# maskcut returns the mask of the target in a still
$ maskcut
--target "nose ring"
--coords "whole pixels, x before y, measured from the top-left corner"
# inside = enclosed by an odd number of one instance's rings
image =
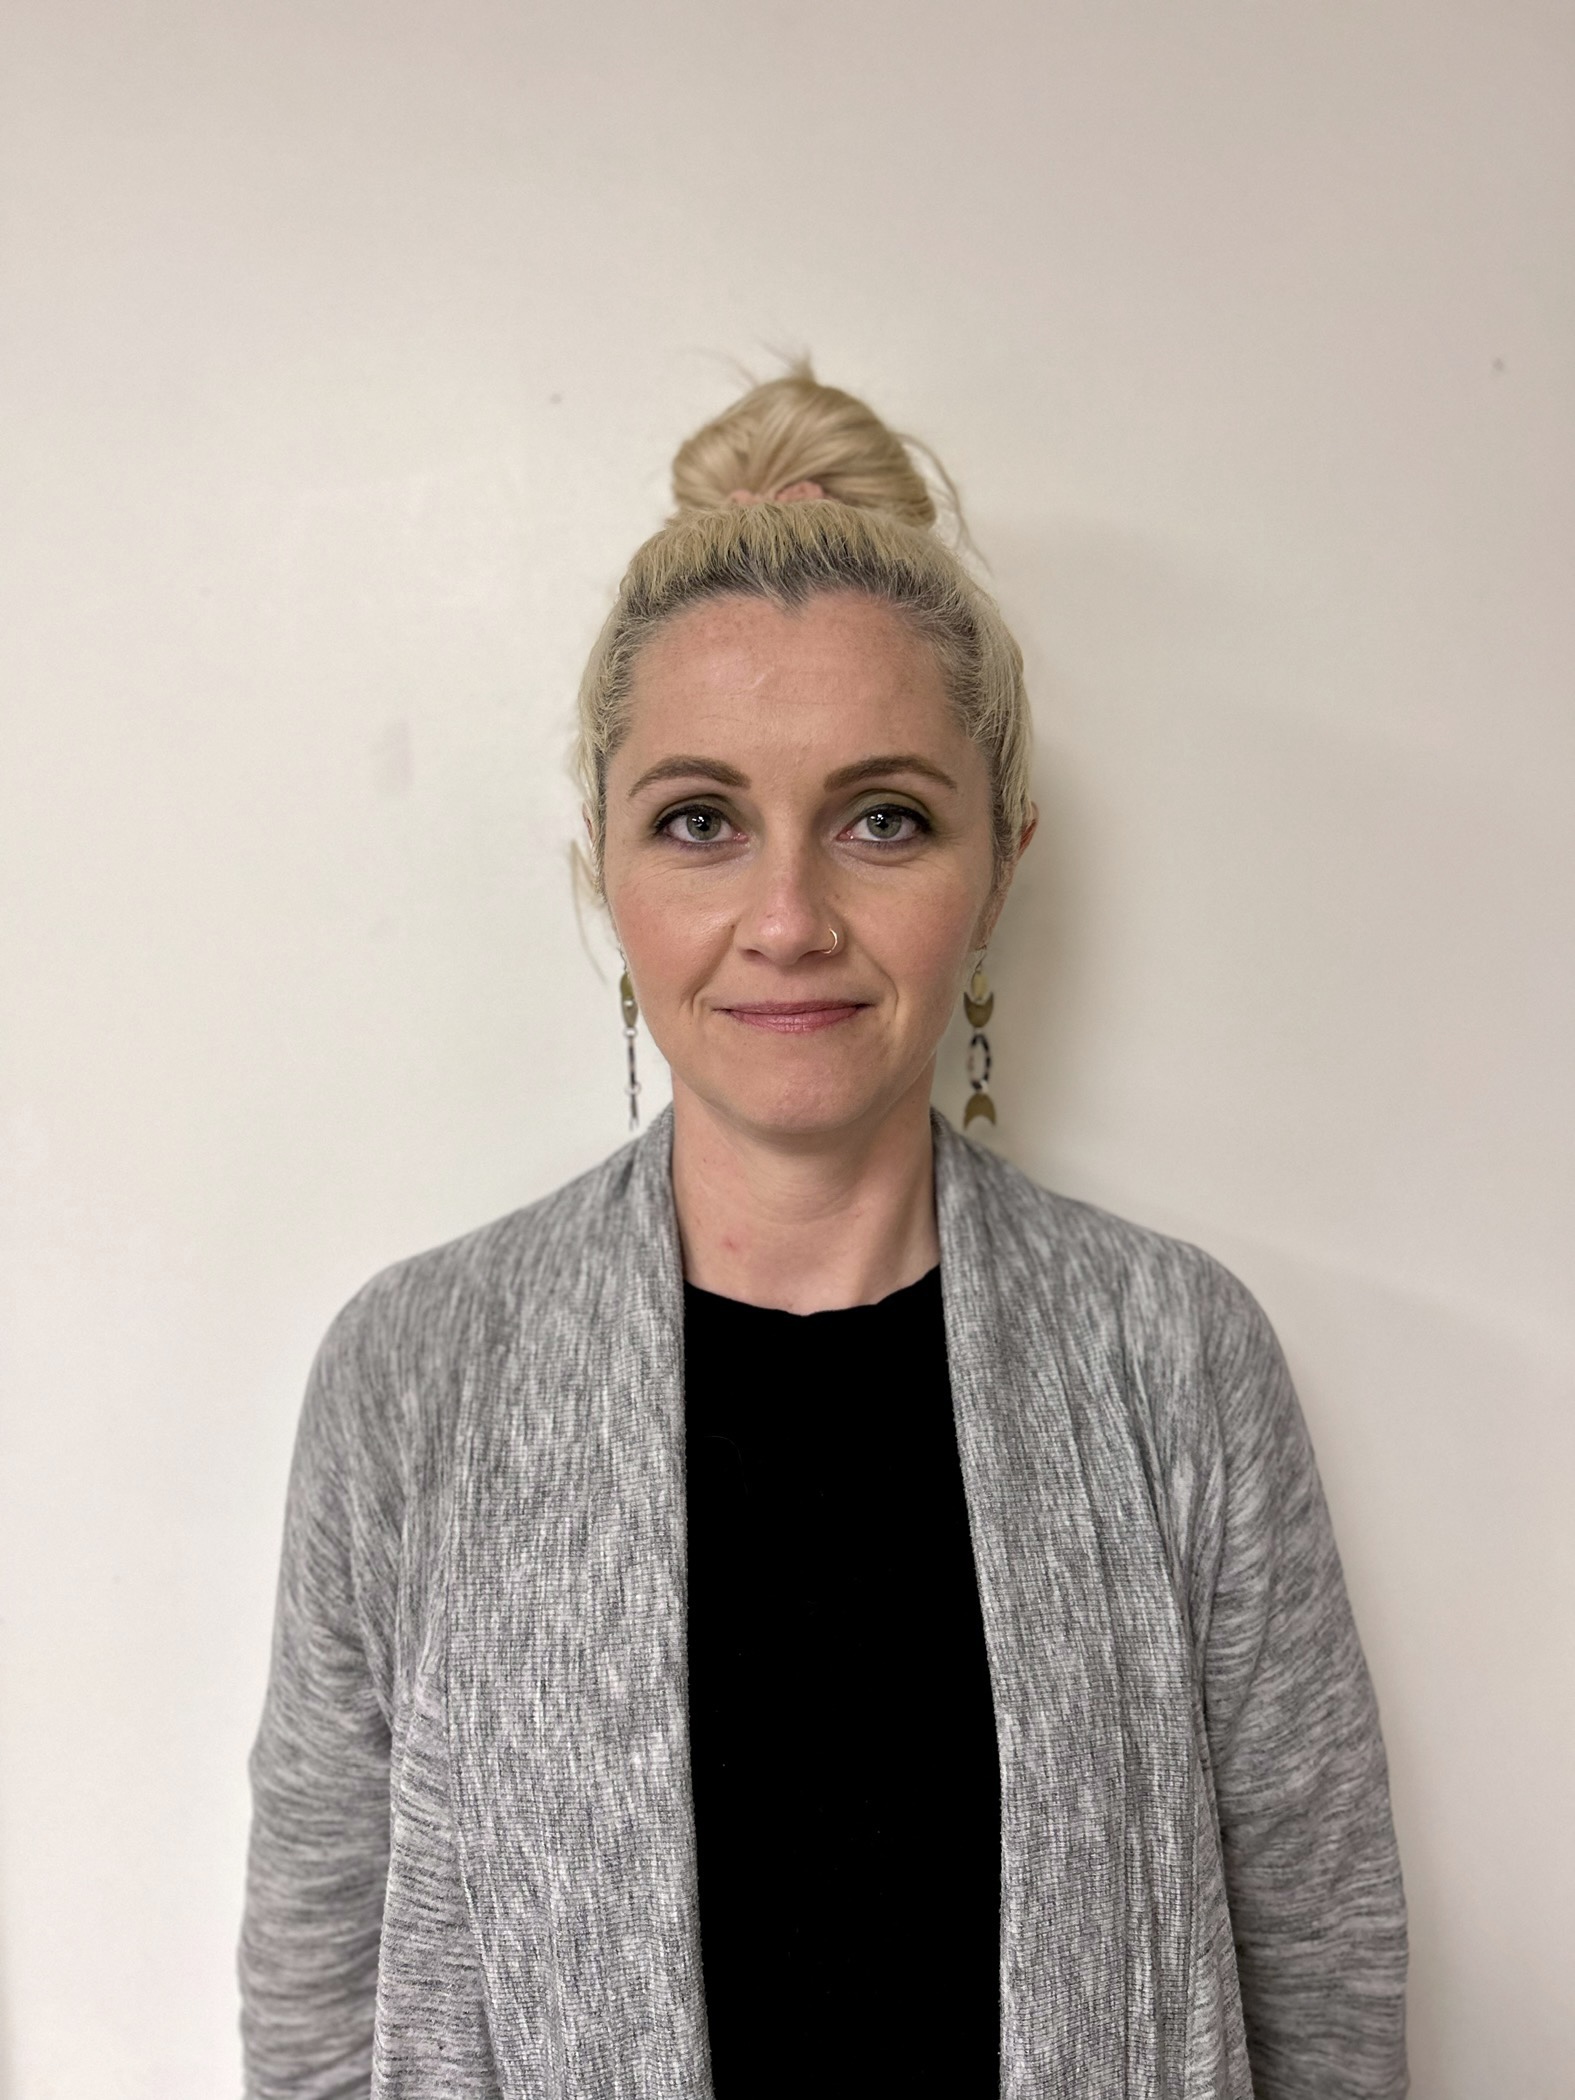
[[[833,925],[830,929],[831,935],[831,945],[828,949],[817,952],[827,955],[833,955],[838,952],[840,945],[840,931]]]

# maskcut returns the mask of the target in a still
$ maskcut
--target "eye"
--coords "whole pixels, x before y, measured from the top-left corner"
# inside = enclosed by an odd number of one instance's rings
[[[857,842],[873,842],[882,844],[907,843],[930,830],[929,822],[913,809],[899,805],[878,805],[861,813],[845,835]]]
[[[705,845],[721,842],[734,830],[723,813],[707,805],[690,805],[669,813],[659,820],[658,829],[660,834],[679,843]]]

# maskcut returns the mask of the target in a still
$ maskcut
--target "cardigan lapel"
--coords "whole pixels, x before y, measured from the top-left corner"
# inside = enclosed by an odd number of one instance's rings
[[[448,1703],[462,1869],[480,1943],[499,2078],[505,2100],[709,2100],[685,1690],[681,1264],[670,1187],[670,1117],[583,1182],[584,1208],[536,1257],[512,1314],[485,1343],[462,1412],[451,1564]]]
[[[1045,1196],[936,1118],[937,1192],[949,1365],[992,1674],[1002,1770],[1002,2100],[1170,2100],[1184,2053],[1191,1923],[1192,1733],[1184,1638],[1127,1400],[1116,1313],[1073,1275],[1070,1255],[1044,1232]]]

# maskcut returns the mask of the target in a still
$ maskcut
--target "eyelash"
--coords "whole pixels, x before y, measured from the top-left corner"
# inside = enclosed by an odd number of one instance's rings
[[[911,844],[914,838],[929,834],[933,829],[930,820],[915,808],[898,803],[879,803],[866,808],[851,820],[850,829],[877,815],[889,815],[910,821],[917,829],[909,838],[894,840],[868,838],[854,842],[879,846]],[[692,816],[715,817],[726,823],[731,823],[724,812],[707,803],[693,802],[666,811],[656,821],[654,828],[656,837],[669,837],[676,844],[700,848],[725,842],[717,840],[683,839],[674,837],[672,827],[685,818]]]

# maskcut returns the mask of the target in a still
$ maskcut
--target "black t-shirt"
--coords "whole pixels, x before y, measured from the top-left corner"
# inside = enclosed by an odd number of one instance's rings
[[[894,2095],[983,2100],[998,2093],[1000,1784],[988,1668],[953,1420],[938,1269],[876,1305],[801,1316],[746,1305],[685,1286],[690,1696],[704,1977],[718,2100]]]

